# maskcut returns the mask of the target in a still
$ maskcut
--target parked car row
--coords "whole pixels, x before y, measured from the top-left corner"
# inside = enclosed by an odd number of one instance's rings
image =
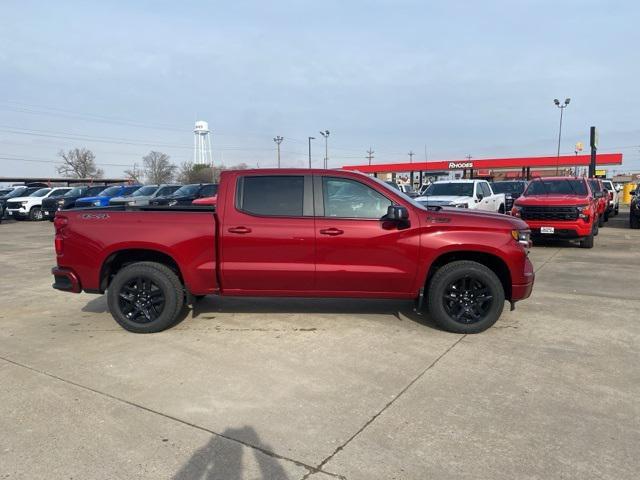
[[[56,212],[75,208],[102,207],[118,205],[134,206],[161,205],[171,207],[189,205],[194,201],[202,205],[215,205],[218,184],[192,184],[188,185],[170,184],[162,185],[122,185],[108,186],[102,185],[67,187],[32,187],[22,186],[10,187],[0,190],[0,221],[6,215],[17,220],[29,220],[36,221],[46,219],[53,221]]]

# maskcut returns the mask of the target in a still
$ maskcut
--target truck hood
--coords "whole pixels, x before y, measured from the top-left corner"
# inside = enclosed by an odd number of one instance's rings
[[[526,222],[518,218],[503,214],[478,210],[472,210],[452,207],[450,208],[443,208],[440,212],[456,220],[456,223],[464,224],[466,219],[470,223],[477,224],[479,219],[482,223],[482,226],[487,227],[524,230],[529,228]]]
[[[458,203],[467,203],[473,201],[472,197],[464,196],[446,196],[431,195],[427,196],[421,196],[414,199],[414,200],[422,202],[428,202],[429,205],[446,205]]]
[[[583,205],[588,203],[592,200],[587,196],[565,195],[537,195],[535,196],[520,196],[515,202],[515,206],[530,206],[565,205]]]
[[[26,196],[28,197],[19,197],[11,198],[7,200],[7,203],[12,203],[17,202],[28,201],[32,200],[37,197],[30,197]],[[42,197],[38,197],[41,199],[42,199]]]

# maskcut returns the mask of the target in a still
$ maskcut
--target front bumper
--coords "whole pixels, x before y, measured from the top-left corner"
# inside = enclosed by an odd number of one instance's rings
[[[75,293],[81,293],[81,286],[80,281],[76,274],[72,270],[61,267],[54,267],[51,272],[54,276],[54,282],[52,286],[55,289]]]
[[[531,230],[531,234],[533,238],[580,238],[589,236],[592,231],[592,222],[586,222],[581,219],[573,221],[551,221],[525,220]],[[554,233],[541,233],[541,227],[554,227]]]
[[[9,217],[20,218],[27,218],[28,216],[28,211],[23,207],[21,207],[17,209],[13,208],[8,208],[6,209],[6,213]]]

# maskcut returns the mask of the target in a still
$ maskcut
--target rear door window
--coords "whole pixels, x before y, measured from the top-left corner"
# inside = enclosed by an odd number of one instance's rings
[[[304,192],[304,176],[277,176],[265,175],[263,176],[248,176],[239,178],[237,197],[237,208],[247,213],[263,216],[303,216]]]

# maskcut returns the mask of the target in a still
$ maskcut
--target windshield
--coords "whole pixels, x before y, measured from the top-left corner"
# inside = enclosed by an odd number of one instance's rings
[[[535,180],[530,183],[523,196],[554,195],[576,195],[583,196],[587,195],[587,189],[584,181],[579,179],[544,179],[540,180]]]
[[[137,186],[132,186],[124,187],[122,191],[119,195],[122,196],[128,196],[135,192],[141,188],[139,185],[135,185]]]
[[[38,190],[37,190],[30,195],[28,196],[33,197],[44,197],[52,189],[48,188],[42,188]]]
[[[172,186],[166,186],[161,188],[158,192],[157,196],[160,196],[169,195],[173,193],[181,187],[179,186],[176,185]]]
[[[193,195],[199,190],[200,186],[199,184],[193,184],[189,185],[186,185],[179,188],[173,195],[174,196],[186,196]]]
[[[84,197],[96,196],[98,195],[108,187],[104,186],[95,186],[87,188],[85,192],[80,195],[86,196]]]
[[[473,190],[474,184],[470,182],[447,182],[445,183],[435,183],[430,185],[423,194],[425,196],[465,196],[469,197],[473,196]]]
[[[525,186],[524,182],[492,182],[491,185],[494,193],[514,193],[521,194],[523,191]]]
[[[100,193],[99,196],[114,196],[118,194],[121,190],[122,187],[118,186],[114,186],[108,188]]]
[[[606,189],[610,191],[612,191],[614,190],[613,183],[610,181],[603,181],[603,184]]]
[[[29,191],[29,188],[22,187],[17,189],[16,189],[11,192],[7,194],[5,198],[12,198],[20,196],[26,196],[33,192],[34,190]]]
[[[202,189],[200,193],[201,197],[210,197],[216,195],[218,190],[218,185],[216,184],[212,184],[214,185],[205,185]]]
[[[83,195],[86,190],[86,187],[76,187],[69,190],[66,194],[65,192],[64,197],[77,197]]]
[[[149,196],[153,194],[157,189],[159,187],[155,186],[151,185],[152,186],[146,186],[139,188],[134,192],[130,195],[133,197],[145,196]]]

